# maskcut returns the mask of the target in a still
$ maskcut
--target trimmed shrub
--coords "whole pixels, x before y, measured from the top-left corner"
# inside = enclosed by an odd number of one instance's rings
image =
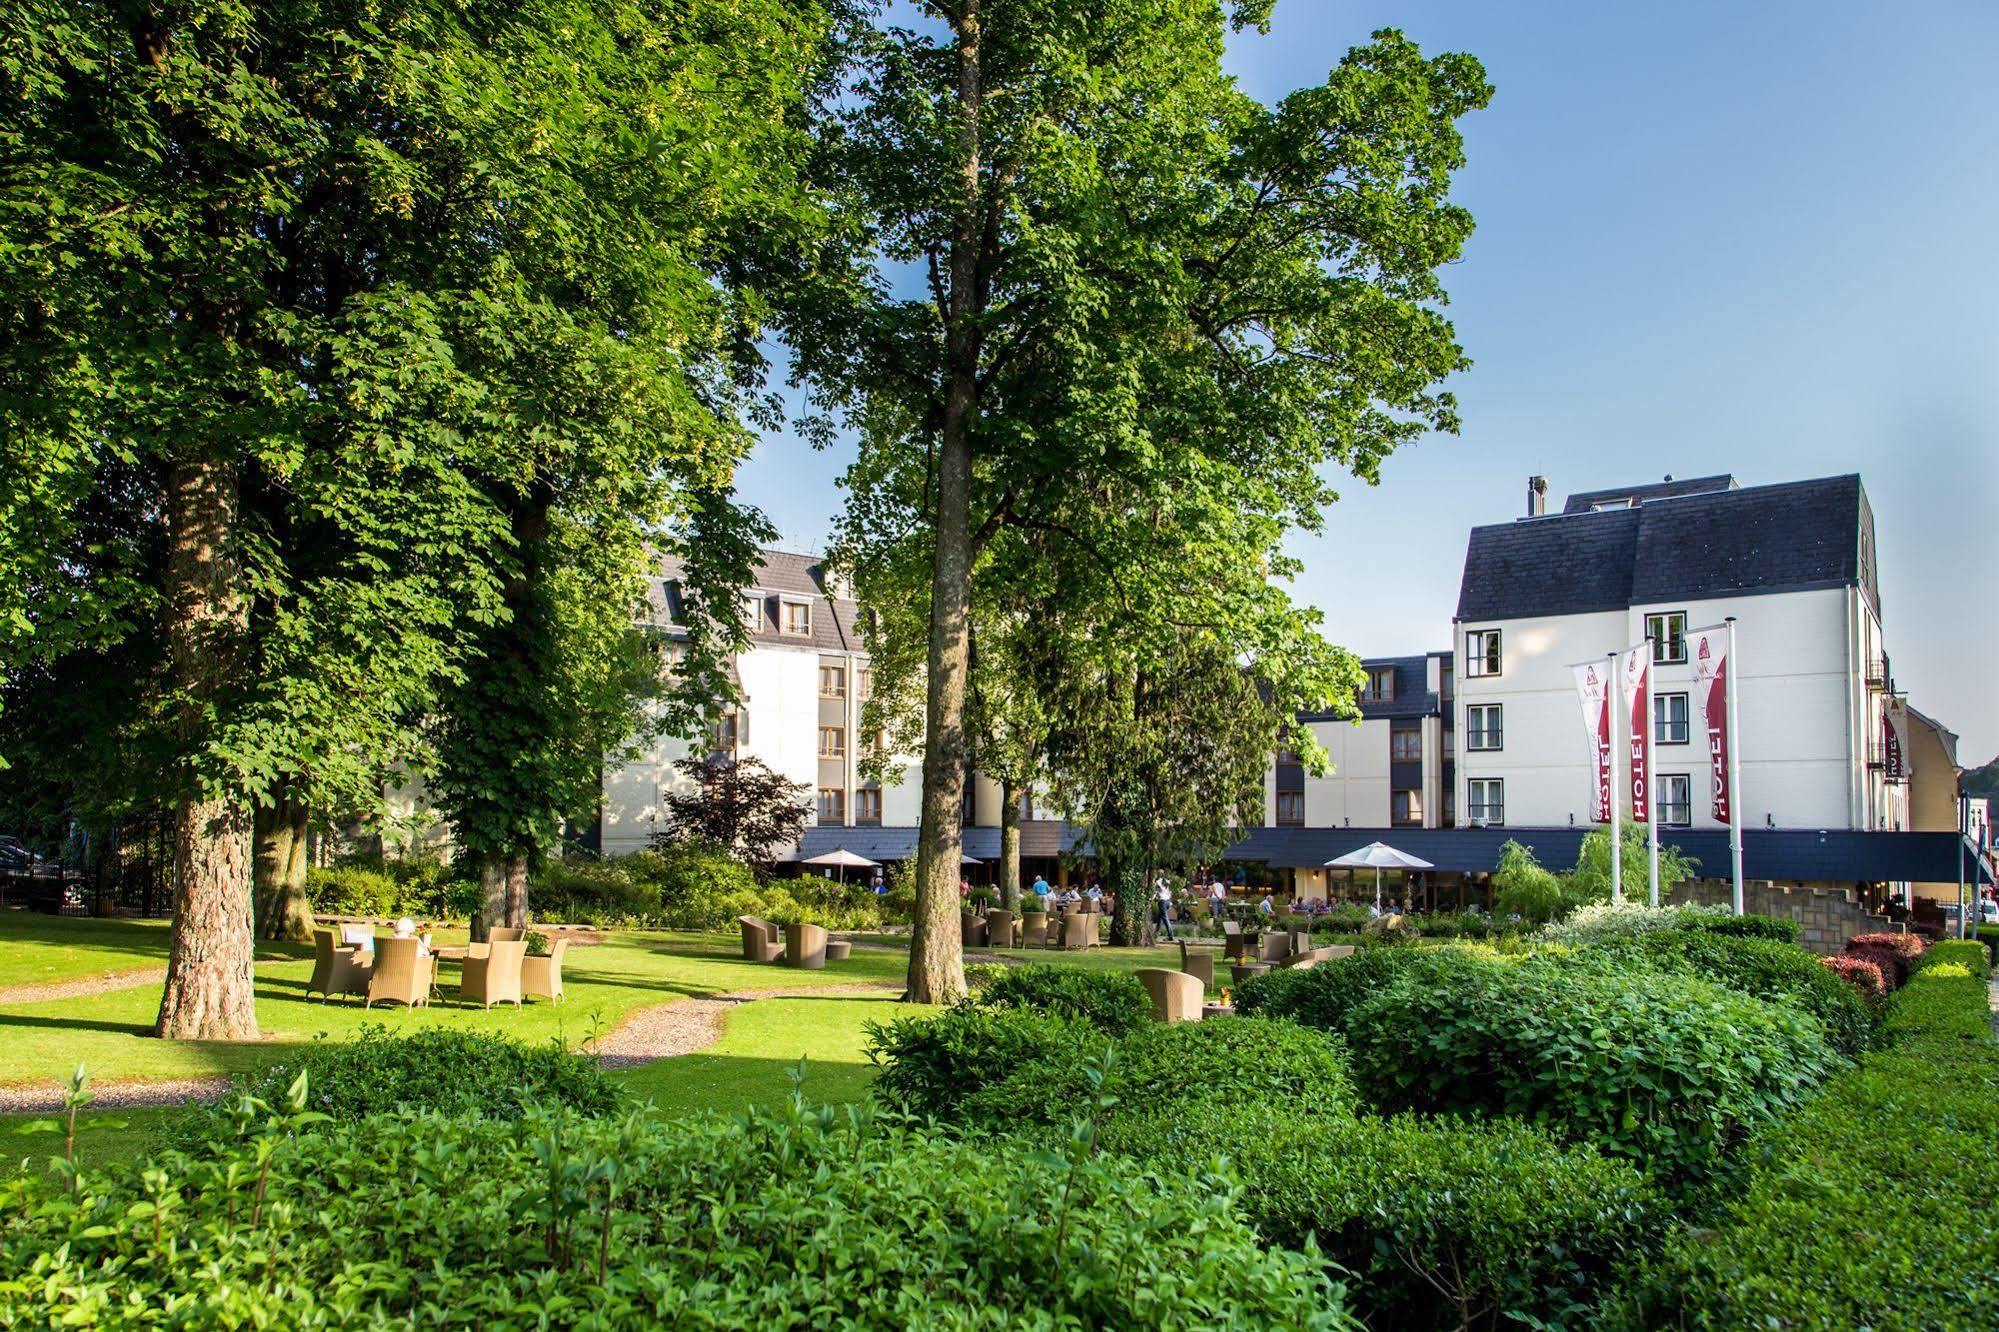
[[[1847,955],[1873,961],[1880,967],[1884,980],[1892,990],[1906,983],[1913,965],[1922,955],[1926,945],[1921,936],[1911,933],[1874,932],[1856,935],[1848,940],[1845,950]]]
[[[0,1181],[0,1312],[23,1327],[123,1321],[163,1310],[189,1328],[401,1325],[761,1328],[784,1325],[859,1329],[1063,1327],[1352,1328],[1353,1319],[1317,1257],[1266,1247],[1240,1218],[1233,1184],[1215,1176],[1162,1181],[1123,1159],[1050,1161],[1041,1153],[943,1139],[796,1105],[773,1116],[603,1120],[542,1112],[516,1124],[475,1118],[383,1117],[260,1142],[273,1149],[265,1179],[253,1144],[236,1145],[213,1161],[169,1155],[95,1179],[76,1199],[54,1175],[22,1172]]]
[[[514,1120],[537,1106],[563,1106],[590,1116],[615,1111],[620,1099],[616,1085],[594,1060],[551,1043],[530,1045],[497,1036],[431,1028],[398,1035],[381,1026],[363,1027],[351,1042],[311,1044],[237,1081],[232,1095],[215,1104],[191,1107],[169,1119],[160,1129],[163,1141],[186,1148],[230,1139],[238,1129],[233,1107],[245,1093],[275,1108],[299,1073],[307,1075],[308,1109],[345,1121],[399,1111],[433,1111]]]
[[[1763,938],[1794,944],[1799,942],[1802,928],[1800,922],[1792,919],[1753,914],[1746,914],[1739,917],[1731,915],[1711,916],[1705,915],[1691,916],[1683,923],[1686,927],[1711,933],[1739,937]]]
[[[657,886],[634,878],[625,860],[604,861],[554,861],[545,866],[530,885],[528,903],[536,921],[612,926],[653,924],[661,917],[661,901]]]
[[[1287,1124],[1281,1114],[1240,1127],[1226,1111],[1213,1126],[1217,1141],[1232,1144],[1244,1178],[1243,1214],[1267,1241],[1299,1249],[1311,1238],[1332,1261],[1357,1275],[1356,1310],[1373,1325],[1408,1328],[1558,1326],[1579,1320],[1593,1306],[1599,1286],[1646,1250],[1666,1218],[1664,1201],[1640,1170],[1521,1123],[1403,1118],[1361,1121],[1332,1129]]]
[[[1999,925],[1982,924],[1976,927],[1975,934],[1976,940],[1985,948],[1988,955],[1988,963],[1999,964]]]
[[[1849,986],[1866,1002],[1877,1003],[1885,999],[1888,989],[1879,965],[1874,961],[1849,955],[1821,957],[1820,963]]]
[[[1594,902],[1581,906],[1566,919],[1545,927],[1538,936],[1544,941],[1574,946],[1596,943],[1617,936],[1685,928],[1696,923],[1703,925],[1730,917],[1725,909],[1691,905],[1653,907],[1627,899],[1624,903]]]
[[[1757,1171],[1712,1228],[1683,1231],[1619,1303],[1611,1327],[1956,1329],[1999,1327],[1999,1285],[1991,1275],[1999,1247],[1999,1157],[1979,1145],[1999,1140],[1999,1045],[1992,1033],[1980,945],[1939,945],[1887,1008],[1881,1046],[1831,1083],[1809,1107],[1756,1139]]]
[[[1476,954],[1469,948],[1364,949],[1352,956],[1305,970],[1274,970],[1250,978],[1232,992],[1238,1015],[1293,1019],[1305,1026],[1342,1032],[1353,1009],[1404,976],[1414,974],[1428,976],[1462,963]]]
[[[1624,936],[1597,945],[1601,950],[1644,961],[1663,968],[1700,976],[1757,998],[1790,1004],[1819,1020],[1837,1052],[1849,1058],[1857,1057],[1871,1039],[1875,1015],[1850,986],[1823,966],[1817,957],[1795,945],[1766,937],[1729,935],[1697,927]]]
[[[384,917],[400,914],[405,901],[400,886],[387,873],[353,866],[335,866],[307,870],[305,892],[316,913]]]
[[[1102,1095],[1116,1098],[1104,1118],[1100,1146],[1146,1154],[1154,1131],[1152,1124],[1133,1126],[1134,1118],[1177,1113],[1189,1103],[1214,1102],[1237,1112],[1254,1105],[1278,1106],[1294,1119],[1350,1118],[1356,1101],[1339,1038],[1284,1022],[1238,1020],[1195,1023],[1151,1023],[1116,1044],[1100,1088],[1094,1085],[1078,1051],[1068,1047],[1036,1059],[960,1103],[960,1114],[968,1126],[1005,1130],[1020,1123],[1064,1124]]]
[[[1131,973],[1120,971],[1093,971],[1061,964],[1033,964],[1008,969],[988,984],[979,996],[980,1003],[993,1008],[1015,1009],[1080,1018],[1109,1035],[1122,1035],[1152,1022],[1152,1006],[1141,983]]]
[[[1380,1108],[1435,1113],[1510,1114],[1646,1164],[1668,1182],[1697,1185],[1723,1172],[1731,1148],[1754,1129],[1788,1112],[1842,1064],[1817,1020],[1786,1005],[1758,1000],[1694,977],[1645,968],[1604,966],[1602,959],[1534,956],[1514,961],[1490,961],[1467,954],[1430,975],[1412,972],[1348,1012],[1340,1026],[1351,1050],[1356,1083]]]
[[[918,1117],[953,1119],[962,1101],[1030,1062],[1058,1051],[1075,1060],[1101,1053],[1107,1044],[1101,1032],[1078,1017],[1019,1009],[995,1009],[967,1002],[934,1016],[897,1019],[885,1024],[867,1023],[867,1057],[881,1070],[872,1085],[875,1098],[891,1111]]]

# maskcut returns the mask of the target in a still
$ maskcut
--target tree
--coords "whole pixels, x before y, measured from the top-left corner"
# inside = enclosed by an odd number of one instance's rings
[[[1576,864],[1562,880],[1566,910],[1590,902],[1608,902],[1611,896],[1611,841],[1608,826],[1594,828],[1582,839]],[[1628,819],[1622,825],[1622,885],[1627,900],[1643,900],[1649,891],[1649,847],[1646,826]],[[1663,840],[1659,848],[1660,884],[1665,891],[1699,876],[1700,864]]]
[[[766,881],[775,865],[775,849],[799,841],[810,813],[808,785],[786,778],[755,758],[737,759],[721,754],[702,754],[681,759],[674,765],[689,781],[690,787],[664,796],[670,823],[653,837],[662,848],[689,843],[711,844],[727,848],[747,863]]]
[[[1499,861],[1493,876],[1495,914],[1502,917],[1517,916],[1526,921],[1544,923],[1563,913],[1570,906],[1560,877],[1540,865],[1531,848],[1509,838],[1501,847]]]
[[[1049,538],[1065,569],[1089,568],[1091,579],[1188,577],[1182,569],[1119,563],[1116,548],[1162,520],[1258,532],[1230,556],[1242,568],[1265,562],[1288,526],[1315,526],[1332,495],[1319,470],[1331,463],[1372,481],[1384,454],[1425,430],[1455,428],[1455,405],[1433,386],[1465,362],[1441,313],[1437,267],[1458,256],[1471,221],[1446,195],[1463,150],[1454,122],[1490,96],[1478,63],[1460,55],[1427,59],[1395,32],[1349,54],[1326,83],[1264,108],[1222,72],[1225,32],[1265,21],[1268,0],[1219,7],[1210,0],[1084,0],[1052,8],[1025,0],[937,0],[919,7],[929,26],[880,30],[857,41],[857,76],[826,140],[830,183],[874,224],[880,260],[921,272],[925,292],[904,298],[881,276],[807,303],[792,332],[797,364],[827,411],[844,412],[862,438],[842,534],[866,601],[870,553],[897,546],[928,571],[923,798],[909,997],[949,1002],[964,991],[955,910],[977,586],[1021,566],[994,548],[1022,530]],[[1164,598],[1149,623],[1218,627],[1198,594],[1175,615]]]
[[[684,491],[721,494],[746,438],[734,415],[754,386],[759,308],[734,278],[761,246],[782,250],[815,209],[794,182],[796,109],[825,39],[817,12],[779,0],[499,4],[407,0],[366,10],[205,0],[172,6],[23,0],[10,27],[38,38],[0,50],[0,319],[0,441],[10,485],[0,495],[0,665],[13,672],[157,634],[160,650],[132,729],[157,739],[175,821],[175,924],[159,1034],[222,1039],[255,1034],[251,970],[253,808],[296,833],[299,813],[377,798],[387,772],[424,761],[423,718],[523,603],[523,514],[548,482],[575,487],[550,518],[553,544],[612,537],[605,555],[635,553],[633,534],[701,508],[720,537],[732,505],[672,503]],[[126,549],[91,534],[99,494],[125,496],[122,522],[161,537]],[[685,682],[720,679],[720,636],[697,633]],[[609,680],[633,657],[623,641],[586,679]],[[577,651],[605,636],[539,634]]]

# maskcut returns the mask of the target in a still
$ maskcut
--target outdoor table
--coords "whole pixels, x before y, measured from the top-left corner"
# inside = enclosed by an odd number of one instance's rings
[[[462,963],[469,955],[469,946],[432,947],[430,954],[433,962],[431,973],[431,988],[433,999],[439,995],[439,976],[437,964],[446,961]]]
[[[1239,984],[1250,977],[1268,972],[1271,968],[1270,964],[1258,962],[1233,964],[1231,969],[1235,983]]]
[[[1221,1017],[1232,1017],[1235,1012],[1233,1005],[1217,1002],[1209,1002],[1203,1004],[1202,1012],[1203,1020]]]

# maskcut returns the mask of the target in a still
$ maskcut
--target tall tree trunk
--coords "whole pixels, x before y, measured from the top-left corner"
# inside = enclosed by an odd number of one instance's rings
[[[963,796],[967,755],[964,719],[970,650],[970,492],[979,349],[977,294],[983,233],[980,200],[980,18],[977,0],[965,0],[957,20],[962,191],[960,221],[951,245],[946,362],[947,383],[939,440],[937,505],[927,689],[926,737],[915,907],[906,998],[915,1003],[954,1003],[965,996],[957,885],[961,873]]]
[[[528,860],[525,854],[515,853],[506,857],[504,881],[504,912],[507,928],[526,929],[529,924],[528,899]]]
[[[271,808],[259,807],[255,815],[253,868],[258,936],[270,940],[310,942],[316,923],[306,892],[309,837],[309,812],[304,803],[287,792]]]
[[[486,942],[493,927],[506,925],[507,897],[507,859],[498,853],[487,853],[479,857],[479,874],[482,893],[482,905],[471,924],[471,934],[474,942]]]
[[[1005,909],[1018,916],[1021,908],[1021,792],[1012,782],[1003,780],[1001,784],[1001,849],[999,869]]]
[[[167,974],[155,1034],[170,1039],[241,1040],[258,1036],[253,987],[252,816],[240,794],[210,790],[198,778],[176,809],[173,834],[174,912]],[[234,460],[189,459],[175,463],[170,479],[166,638],[182,744],[192,753],[206,737],[211,709],[223,701],[247,622],[247,608],[233,546],[240,480]]]

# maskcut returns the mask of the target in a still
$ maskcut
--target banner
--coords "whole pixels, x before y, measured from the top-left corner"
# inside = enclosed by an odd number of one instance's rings
[[[1650,821],[1648,756],[1652,730],[1652,711],[1649,678],[1652,650],[1651,644],[1646,641],[1623,653],[1622,669],[1624,697],[1629,706],[1630,723],[1629,744],[1629,786],[1633,819],[1643,824]]]
[[[1584,722],[1594,759],[1594,794],[1592,818],[1595,823],[1609,823],[1614,795],[1614,769],[1611,738],[1611,694],[1607,663],[1597,662],[1573,667]]]
[[[1728,731],[1728,674],[1733,665],[1727,660],[1728,631],[1725,624],[1691,631],[1688,638],[1701,691],[1711,768],[1713,797],[1712,814],[1716,821],[1724,825],[1732,824],[1733,793],[1729,779],[1729,750],[1733,740]]]
[[[1902,782],[1907,780],[1911,772],[1908,754],[1906,727],[1906,705],[1891,699],[1883,710],[1883,750],[1885,777],[1888,782]]]

